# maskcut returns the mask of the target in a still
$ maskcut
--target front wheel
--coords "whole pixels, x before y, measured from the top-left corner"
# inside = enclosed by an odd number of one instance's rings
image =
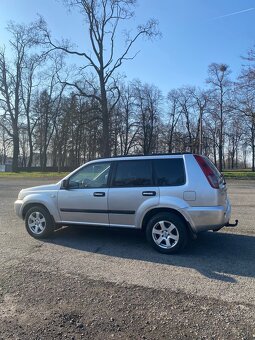
[[[25,216],[25,224],[27,232],[33,237],[38,239],[42,239],[47,237],[51,235],[53,233],[54,229],[54,222],[52,218],[47,209],[41,206],[34,206],[28,210]]]
[[[158,213],[152,217],[147,226],[146,231],[146,236],[149,243],[158,251],[162,253],[168,254],[172,254],[177,252],[184,248],[186,244],[188,239],[188,235],[186,226],[184,221],[180,217],[173,213]]]

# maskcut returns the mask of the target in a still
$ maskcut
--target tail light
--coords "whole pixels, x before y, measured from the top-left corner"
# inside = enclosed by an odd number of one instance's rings
[[[220,178],[219,173],[218,171],[210,161],[206,158],[202,156],[198,155],[194,155],[195,158],[212,188],[219,189],[219,182]]]

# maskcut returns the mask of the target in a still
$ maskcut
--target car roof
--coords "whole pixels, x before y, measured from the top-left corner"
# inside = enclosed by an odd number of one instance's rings
[[[131,155],[119,156],[104,158],[99,158],[89,161],[89,163],[92,162],[111,161],[130,160],[154,159],[162,159],[171,157],[174,158],[178,158],[181,156],[188,155],[192,155],[192,153],[184,152],[186,153],[182,153],[160,154],[142,155]]]

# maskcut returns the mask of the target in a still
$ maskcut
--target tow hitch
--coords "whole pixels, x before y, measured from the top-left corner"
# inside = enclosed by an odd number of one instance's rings
[[[229,223],[229,222],[224,226],[227,227],[236,227],[237,226],[239,221],[237,220],[235,220],[235,223]]]

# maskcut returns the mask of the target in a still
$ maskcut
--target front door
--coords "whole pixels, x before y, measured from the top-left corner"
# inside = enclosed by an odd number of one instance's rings
[[[58,199],[58,207],[62,222],[69,224],[73,223],[78,224],[87,224],[109,225],[108,212],[108,177],[110,170],[110,162],[98,162],[86,165],[69,178],[68,188],[59,190]]]

